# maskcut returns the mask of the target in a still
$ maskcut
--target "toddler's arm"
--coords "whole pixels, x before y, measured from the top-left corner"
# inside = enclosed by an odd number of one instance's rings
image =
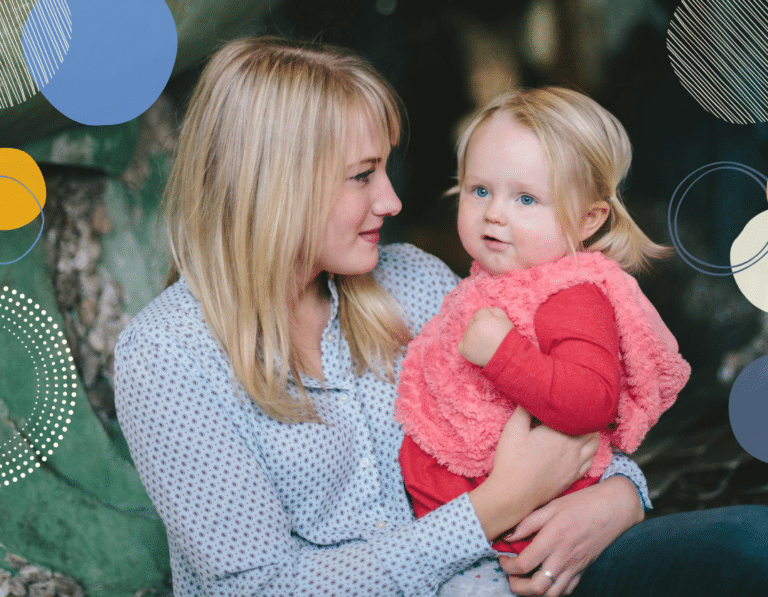
[[[615,419],[620,383],[619,341],[613,308],[604,293],[592,284],[581,284],[551,296],[538,310],[535,317],[535,329],[539,344],[538,348],[514,329],[507,333],[500,345],[482,371],[504,393],[548,426],[563,432],[577,435],[604,429]]]

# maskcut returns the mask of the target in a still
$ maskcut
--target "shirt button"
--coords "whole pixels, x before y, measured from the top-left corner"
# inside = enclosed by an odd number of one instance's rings
[[[339,399],[342,404],[346,404],[349,400],[349,398],[348,394],[344,393],[346,394],[342,394]]]
[[[360,461],[360,466],[363,468],[367,468],[370,464],[370,459],[367,457],[363,457]]]
[[[333,335],[332,333],[328,333],[326,336],[326,338],[328,341],[332,341],[333,339]]]
[[[385,529],[386,525],[386,521],[382,520],[375,522],[375,524],[376,528],[381,530]]]

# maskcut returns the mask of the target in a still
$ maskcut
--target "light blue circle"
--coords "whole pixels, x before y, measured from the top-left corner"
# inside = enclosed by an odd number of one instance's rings
[[[164,88],[170,76],[175,62],[178,40],[173,16],[163,0],[68,0],[72,23],[72,34],[69,51],[55,75],[46,84],[31,66],[33,49],[30,44],[30,16],[25,27],[22,40],[26,62],[41,92],[54,107],[67,117],[84,125],[115,125],[134,119],[153,104]],[[39,1],[31,13],[42,9]]]
[[[17,262],[27,255],[35,246],[40,238],[44,227],[44,214],[40,203],[30,189],[20,181],[10,176],[0,175],[0,178],[7,178],[23,186],[30,194],[37,204],[40,211],[41,221],[40,229],[33,243],[21,256],[6,262],[0,262],[0,265],[8,265]]]
[[[756,359],[742,371],[735,381],[731,390],[729,402],[729,416],[732,429],[737,440],[744,450],[761,461],[768,462],[768,355]]]

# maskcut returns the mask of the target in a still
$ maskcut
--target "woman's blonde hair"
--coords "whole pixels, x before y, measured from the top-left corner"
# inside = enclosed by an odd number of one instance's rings
[[[165,216],[175,272],[183,274],[194,296],[199,300],[206,321],[230,359],[233,373],[253,401],[268,415],[283,422],[320,421],[300,379],[301,360],[290,336],[290,317],[298,295],[310,280],[321,249],[333,198],[338,196],[345,177],[349,132],[361,131],[365,118],[372,123],[387,151],[400,140],[401,115],[399,99],[389,84],[366,61],[340,48],[268,37],[236,40],[225,45],[209,60],[194,91],[181,130],[177,155],[164,195]],[[393,380],[393,360],[410,338],[397,304],[370,274],[335,277],[339,295],[339,318],[358,373],[368,368]],[[298,391],[294,397],[286,389],[290,372]]]
[[[460,136],[457,149],[459,185],[448,192],[457,192],[464,178],[467,151],[472,135],[479,126],[497,115],[507,115],[516,122],[533,130],[542,145],[549,166],[554,200],[566,238],[572,251],[600,251],[627,271],[634,272],[646,268],[650,259],[666,256],[670,250],[651,241],[631,218],[619,195],[620,186],[627,174],[631,163],[632,149],[627,133],[619,121],[595,101],[576,91],[559,87],[546,87],[537,89],[522,89],[499,95],[474,118]],[[602,227],[585,241],[580,241],[579,230],[582,218],[596,201],[605,201],[611,212]]]

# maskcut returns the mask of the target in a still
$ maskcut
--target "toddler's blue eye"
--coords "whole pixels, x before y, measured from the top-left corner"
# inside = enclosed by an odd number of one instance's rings
[[[486,198],[490,195],[487,189],[483,187],[476,187],[473,192],[477,197],[482,198]]]
[[[520,200],[521,204],[526,205],[531,205],[535,203],[535,199],[529,195],[521,195]]]

